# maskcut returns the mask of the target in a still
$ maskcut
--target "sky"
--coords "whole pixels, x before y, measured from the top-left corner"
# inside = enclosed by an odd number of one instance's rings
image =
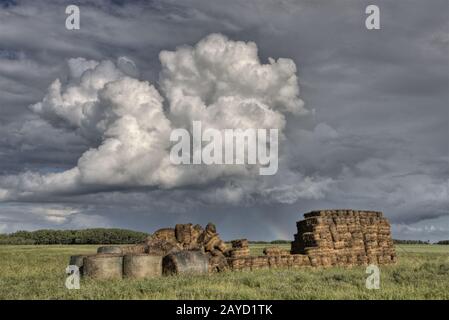
[[[293,239],[295,224],[307,211],[331,208],[379,210],[391,221],[394,238],[436,241],[449,238],[449,19],[449,2],[445,0],[356,1],[346,0],[332,2],[275,0],[217,1],[213,0],[155,1],[36,1],[4,0],[0,3],[0,233],[47,228],[68,229],[99,227],[118,227],[150,232],[179,223],[215,223],[223,239],[247,238],[255,240]],[[195,119],[212,128],[275,128],[279,130],[279,169],[274,176],[260,176],[253,166],[193,165],[175,166],[169,162],[170,132],[176,128],[188,128]],[[80,30],[67,30],[65,9],[71,3],[80,7]],[[380,7],[380,30],[367,30],[365,9],[371,3]]]

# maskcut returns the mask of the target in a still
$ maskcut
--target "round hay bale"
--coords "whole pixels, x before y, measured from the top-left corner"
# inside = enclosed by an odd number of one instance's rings
[[[133,278],[140,279],[145,278],[158,277],[162,275],[162,256],[153,255],[145,254],[131,254],[123,256],[123,276],[129,278]]]
[[[83,274],[86,276],[91,277],[95,279],[118,279],[122,278],[123,264],[123,258],[121,255],[107,254],[99,254],[101,255],[96,255],[85,257],[83,261]]]
[[[122,254],[122,249],[118,246],[102,246],[98,248],[97,251],[98,254]]]
[[[208,273],[209,263],[207,255],[199,251],[182,251],[178,252],[172,253],[164,257],[162,261],[163,275],[179,274],[203,274]]]
[[[82,273],[83,275],[83,270],[84,258],[89,257],[87,256],[92,256],[91,254],[89,255],[75,255],[71,256],[69,261],[69,265],[74,265],[78,267],[81,275]]]

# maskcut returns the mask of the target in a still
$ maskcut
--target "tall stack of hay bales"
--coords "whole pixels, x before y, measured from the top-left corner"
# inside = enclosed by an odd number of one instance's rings
[[[291,247],[291,253],[296,254],[307,254],[312,266],[329,266],[334,265],[345,266],[375,264],[388,264],[396,262],[396,255],[391,235],[389,222],[380,212],[374,211],[347,210],[328,210],[314,211],[304,214],[305,219],[297,222],[297,233]]]

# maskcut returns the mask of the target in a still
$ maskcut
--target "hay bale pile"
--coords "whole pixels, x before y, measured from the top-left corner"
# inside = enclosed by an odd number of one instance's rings
[[[382,212],[372,211],[342,210],[321,210],[304,214],[305,220],[297,221],[297,233],[291,247],[291,253],[296,254],[307,254],[312,266],[347,266],[373,264],[390,264],[396,262],[396,255],[390,231],[389,221],[383,217]]]
[[[232,242],[232,247],[228,260],[231,270],[254,270],[264,268],[299,268],[308,267],[349,266],[373,264],[383,265],[395,263],[396,255],[391,235],[389,222],[380,212],[370,211],[344,210],[326,210],[309,212],[304,215],[305,219],[296,223],[298,231],[291,245],[291,252],[278,247],[266,247],[263,252],[265,256],[249,257],[249,249],[246,240],[236,240]]]
[[[102,246],[97,249],[97,254],[88,256],[82,255],[72,256],[69,264],[78,266],[82,275],[88,276],[98,279],[108,279],[125,277],[130,278],[149,278],[166,274],[191,273],[218,272],[223,271],[229,268],[227,259],[228,249],[217,233],[215,225],[210,223],[203,229],[200,225],[184,224],[178,224],[173,228],[166,228],[160,229],[150,236],[142,244],[122,246]]]
[[[145,244],[147,247],[147,252],[153,254],[158,254],[162,256],[166,256],[177,252],[192,251],[199,251],[205,254],[209,261],[209,272],[220,272],[229,268],[226,256],[228,249],[224,241],[221,240],[214,224],[210,223],[204,228],[199,225],[194,225],[190,224],[177,224],[174,229],[170,228],[161,229],[156,232],[145,240]]]
[[[305,219],[297,222],[297,232],[291,245],[291,252],[276,246],[265,248],[262,256],[250,256],[248,239],[233,240],[231,249],[221,240],[214,225],[210,223],[203,229],[200,225],[178,224],[173,228],[159,229],[142,243],[137,245],[99,247],[96,255],[79,255],[71,257],[70,264],[78,266],[82,274],[98,279],[141,278],[149,278],[162,275],[219,272],[227,270],[255,270],[267,268],[292,268],[363,265],[372,264],[391,264],[396,262],[396,255],[391,235],[389,222],[380,212],[372,211],[342,210],[321,210],[304,214]]]

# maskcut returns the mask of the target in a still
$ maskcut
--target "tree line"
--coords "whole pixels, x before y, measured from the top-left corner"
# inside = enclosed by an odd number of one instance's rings
[[[26,231],[19,231],[9,234],[0,234],[0,244],[22,245],[29,244],[42,245],[47,244],[133,244],[142,242],[149,234],[141,232],[123,229],[107,228],[93,228],[95,229],[72,230],[48,230]]]
[[[401,240],[395,239],[392,241],[396,244],[424,244],[422,245],[432,244],[430,241],[414,240]],[[443,245],[447,245],[449,244],[449,240],[443,240],[433,243],[434,244]]]
[[[92,228],[94,229],[72,230],[49,230],[49,229],[33,231],[19,231],[8,234],[0,234],[0,245],[24,245],[31,244],[40,245],[59,244],[63,245],[72,244],[132,244],[141,243],[150,234],[146,233],[124,229],[110,228]],[[430,241],[414,240],[403,240],[393,239],[394,243],[399,244],[430,244]],[[289,244],[291,240],[274,240],[272,241],[248,241],[252,244]],[[441,245],[449,245],[449,240],[442,240],[435,243]]]

